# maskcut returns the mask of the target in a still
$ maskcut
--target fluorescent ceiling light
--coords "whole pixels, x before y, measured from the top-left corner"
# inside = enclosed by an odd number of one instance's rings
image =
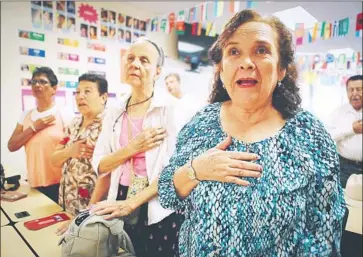
[[[318,20],[314,17],[302,7],[300,6],[293,8],[284,10],[284,11],[275,12],[273,15],[277,17],[289,28],[294,31],[295,29],[295,24],[298,23],[304,23],[304,28],[310,28],[314,26],[314,25],[317,21]]]
[[[184,42],[179,41],[178,45],[178,49],[180,52],[193,53],[198,52],[204,50],[204,48],[197,45],[192,44]]]

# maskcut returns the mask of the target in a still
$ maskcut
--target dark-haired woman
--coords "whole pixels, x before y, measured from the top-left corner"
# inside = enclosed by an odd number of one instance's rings
[[[58,203],[58,196],[59,184],[61,176],[61,168],[53,166],[51,162],[51,156],[60,140],[62,139],[64,130],[71,122],[73,115],[63,108],[59,108],[55,105],[54,98],[57,88],[58,81],[56,76],[50,68],[46,67],[42,67],[35,70],[32,76],[31,84],[32,88],[32,93],[36,100],[37,107],[31,110],[27,110],[23,112],[11,137],[8,143],[8,149],[12,152],[19,150],[23,146],[25,147],[27,166],[27,179],[31,187],[37,188],[41,192],[46,195],[55,202]]]
[[[99,76],[92,74],[84,74],[78,79],[79,84],[76,90],[76,94],[75,98],[78,110],[82,114],[74,118],[71,124],[66,130],[63,138],[59,143],[52,156],[52,164],[63,169],[59,194],[59,204],[64,207],[65,211],[73,216],[77,216],[81,210],[86,209],[89,204],[96,185],[97,175],[91,164],[91,160],[94,148],[102,128],[102,123],[104,116],[104,112],[108,91],[108,84],[107,80]],[[101,194],[97,199],[103,199]]]
[[[229,22],[220,36],[210,50],[210,55],[216,67],[214,88],[211,97],[211,104],[199,112],[179,133],[175,152],[159,179],[159,200],[164,208],[184,211],[186,218],[180,230],[179,246],[181,257],[208,256],[230,257],[246,256],[340,256],[340,244],[345,204],[339,178],[339,160],[334,143],[320,121],[299,107],[301,101],[296,83],[296,72],[291,32],[277,19],[272,17],[264,18],[254,11],[246,10],[235,15]]]
[[[108,178],[97,180],[97,174],[92,167],[91,160],[94,148],[99,135],[102,130],[102,122],[105,115],[104,111],[108,95],[108,83],[106,79],[96,75],[87,73],[80,76],[75,98],[78,110],[82,114],[74,118],[70,126],[66,128],[63,139],[59,143],[52,157],[53,166],[62,167],[62,174],[59,193],[59,205],[63,207],[66,212],[74,217],[87,208],[90,204],[95,203],[103,199],[108,190],[107,186],[103,181]],[[57,229],[57,234],[61,235],[65,232],[71,221],[66,221]]]
[[[125,230],[129,235],[136,251],[136,255],[142,257],[156,256],[161,257],[170,257],[177,256],[177,237],[181,221],[180,215],[171,210],[167,210],[161,207],[157,195],[157,180],[161,171],[167,163],[175,148],[176,136],[180,127],[177,122],[178,117],[175,113],[178,100],[170,95],[165,89],[154,87],[155,82],[159,77],[164,60],[163,50],[156,44],[145,38],[140,38],[130,46],[125,56],[123,69],[125,82],[131,86],[131,93],[119,108],[110,110],[103,123],[103,128],[96,145],[93,157],[93,166],[100,176],[112,176],[107,201],[99,203],[91,210],[97,214],[109,214],[106,218],[120,217],[138,213],[138,220],[136,224],[126,219]],[[148,186],[135,194],[130,194],[135,188],[132,182],[136,179],[147,181]]]

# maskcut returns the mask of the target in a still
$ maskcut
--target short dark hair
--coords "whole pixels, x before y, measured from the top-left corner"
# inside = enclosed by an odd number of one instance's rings
[[[51,68],[47,67],[40,67],[36,68],[32,75],[32,79],[34,79],[34,77],[42,75],[45,75],[49,81],[52,87],[57,85],[58,83],[58,81],[57,77]]]
[[[88,81],[96,83],[98,86],[98,90],[100,95],[102,95],[106,93],[108,93],[108,84],[107,80],[100,76],[94,74],[86,73],[79,77],[78,82],[84,81]]]
[[[363,82],[363,75],[355,75],[350,77],[349,77],[346,83],[346,87],[348,87],[348,84],[351,80],[352,81],[362,80]]]
[[[158,67],[162,67],[164,63],[165,57],[163,49],[158,44],[146,37],[140,37],[136,39],[133,43],[135,43],[139,41],[146,41],[153,45],[156,49],[158,53],[158,58],[157,65]]]
[[[169,74],[165,77],[165,80],[170,77],[175,77],[179,83],[181,80],[180,75],[177,73],[171,73]]]
[[[270,25],[277,34],[278,36],[277,43],[279,54],[279,67],[285,69],[286,69],[286,74],[280,85],[275,88],[272,98],[272,103],[275,109],[280,112],[284,119],[292,117],[300,108],[301,98],[297,84],[297,70],[294,58],[294,48],[292,34],[284,24],[277,18],[272,16],[272,17],[263,18],[260,14],[252,10],[243,10],[232,17],[226,25],[223,31],[209,50],[209,57],[214,64],[218,64],[222,61],[223,55],[223,49],[227,41],[233,34],[237,28],[246,23],[255,21],[256,22],[261,22]],[[220,78],[220,71],[216,70],[214,74],[214,78],[212,91],[210,95],[210,102],[212,103],[230,100],[230,97],[227,92],[223,87],[223,84]]]

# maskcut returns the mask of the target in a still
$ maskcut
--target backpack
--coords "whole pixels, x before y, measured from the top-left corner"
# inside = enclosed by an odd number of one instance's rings
[[[101,257],[122,256],[135,257],[135,252],[133,246],[129,237],[123,228],[124,224],[122,220],[120,219],[105,220],[103,216],[99,216],[86,211],[81,213],[74,219],[72,221],[68,229],[59,241],[59,245],[61,245],[61,257]],[[125,251],[119,254],[118,254],[120,247]]]
[[[7,191],[15,191],[20,187],[20,183],[19,181],[21,177],[20,175],[17,175],[6,178],[5,175],[5,171],[2,164],[0,162],[0,190]],[[12,185],[14,185],[10,187],[5,187],[5,184]]]

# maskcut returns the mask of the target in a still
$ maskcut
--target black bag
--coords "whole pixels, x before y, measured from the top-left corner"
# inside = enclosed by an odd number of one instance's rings
[[[5,178],[5,171],[1,163],[0,165],[0,190],[7,191],[13,191],[17,190],[20,186],[20,182],[19,181],[21,177],[20,175],[16,175],[11,177]],[[5,188],[5,184],[8,184],[13,185],[13,186]]]
[[[5,180],[5,174],[4,169],[1,163],[0,166],[0,189],[3,189],[4,188]]]

